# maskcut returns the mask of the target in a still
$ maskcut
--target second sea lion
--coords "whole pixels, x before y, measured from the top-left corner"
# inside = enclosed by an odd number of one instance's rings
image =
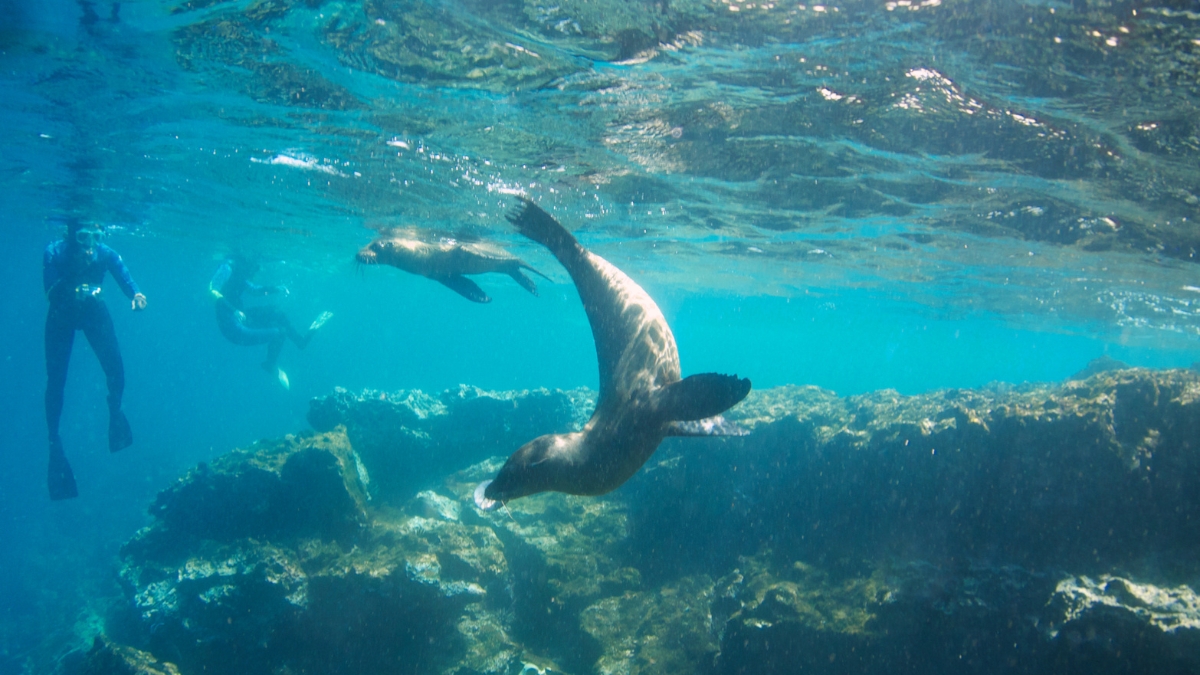
[[[537,295],[537,285],[521,271],[528,270],[545,278],[543,274],[499,246],[481,241],[463,241],[454,237],[408,229],[386,231],[359,251],[356,258],[359,263],[387,265],[440,282],[469,300],[486,304],[492,300],[478,285],[464,276],[489,273],[507,274],[533,295]]]

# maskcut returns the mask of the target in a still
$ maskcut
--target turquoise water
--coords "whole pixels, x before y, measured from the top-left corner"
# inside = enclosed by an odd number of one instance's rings
[[[190,466],[254,440],[303,430],[308,399],[336,387],[437,390],[463,383],[497,389],[596,385],[590,330],[567,276],[546,253],[515,236],[502,217],[519,191],[531,196],[655,296],[676,333],[685,372],[736,372],[760,387],[811,383],[843,394],[1061,380],[1103,355],[1140,367],[1186,367],[1200,360],[1200,276],[1195,265],[1200,187],[1200,17],[1183,2],[850,2],[836,7],[725,2],[617,3],[597,14],[582,3],[409,2],[28,2],[0,1],[0,112],[6,137],[0,167],[5,239],[0,331],[0,388],[7,432],[0,495],[1,568],[0,672],[14,672],[89,633],[83,598],[111,592],[114,551],[140,526],[152,496]],[[45,498],[40,254],[70,216],[102,222],[151,302],[147,312],[132,315],[107,284],[127,371],[126,406],[137,444],[111,457],[104,445],[103,375],[82,339],[75,346],[62,433],[80,485],[80,499],[51,505]],[[552,277],[534,298],[501,275],[480,278],[493,303],[472,305],[433,282],[395,270],[357,267],[352,256],[380,227],[410,224],[465,232],[497,241]],[[324,309],[336,315],[304,353],[285,347],[288,392],[259,370],[261,350],[232,347],[217,333],[205,286],[223,255],[249,250],[266,260],[259,282],[289,285],[282,307],[299,326]]]

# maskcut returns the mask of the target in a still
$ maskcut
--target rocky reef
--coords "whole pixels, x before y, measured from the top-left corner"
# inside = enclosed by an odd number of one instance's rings
[[[150,509],[155,521],[123,547],[120,576],[127,592],[91,651],[62,659],[64,673],[539,673],[1005,672],[1052,673],[1198,672],[1200,663],[1200,465],[1200,374],[1119,368],[1061,384],[944,391],[909,397],[886,391],[845,398],[815,388],[791,387],[755,392],[731,414],[753,434],[729,439],[669,439],[642,472],[621,489],[600,499],[547,494],[514,501],[497,512],[479,512],[470,497],[476,482],[496,472],[507,453],[532,435],[578,427],[594,402],[589,391],[488,392],[464,386],[433,397],[419,392],[337,392],[311,403],[311,432],[251,446],[196,468],[160,494]]]

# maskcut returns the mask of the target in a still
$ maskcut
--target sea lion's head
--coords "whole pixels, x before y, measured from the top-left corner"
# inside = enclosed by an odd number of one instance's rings
[[[484,510],[496,509],[501,503],[522,497],[551,490],[561,490],[564,486],[560,484],[564,462],[569,462],[573,454],[573,449],[579,434],[549,434],[538,437],[528,442],[511,455],[494,480],[481,482],[474,492],[474,499],[478,507]]]
[[[359,263],[371,265],[389,265],[405,269],[421,259],[424,245],[416,239],[402,236],[381,236],[362,248],[356,255],[356,259]]]
[[[382,239],[377,239],[368,244],[360,249],[356,255],[356,259],[358,263],[371,265],[378,264],[379,253],[384,245]]]

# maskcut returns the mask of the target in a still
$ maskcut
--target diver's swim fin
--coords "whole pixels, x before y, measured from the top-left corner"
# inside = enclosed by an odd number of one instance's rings
[[[133,441],[132,432],[127,419],[122,411],[118,410],[110,414],[109,437],[109,442],[110,452],[116,452],[132,445]]]
[[[62,448],[61,441],[51,440],[48,471],[48,488],[50,499],[56,501],[74,498],[78,496],[77,488],[73,472],[66,458]]]
[[[311,323],[308,329],[309,333],[319,330],[327,321],[333,317],[333,313],[328,311],[324,311]]]
[[[280,384],[285,390],[290,390],[290,381],[288,376],[284,370],[276,368],[277,377]]]

